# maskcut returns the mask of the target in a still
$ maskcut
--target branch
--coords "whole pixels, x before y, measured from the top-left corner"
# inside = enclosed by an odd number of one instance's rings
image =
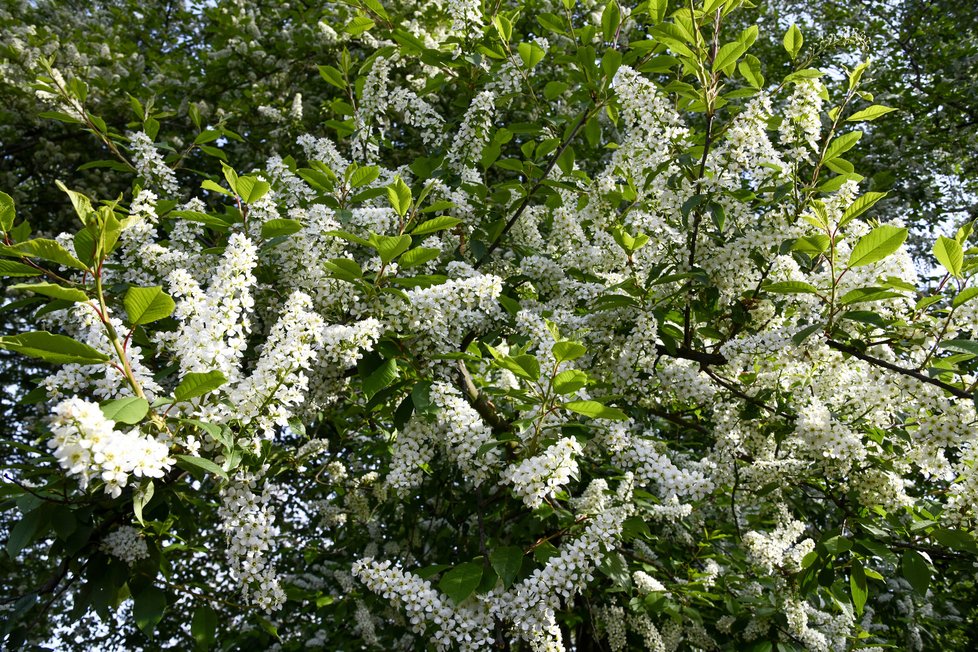
[[[827,340],[827,346],[872,364],[916,379],[922,382],[941,388],[959,398],[969,399],[973,397],[969,392],[912,369],[906,368],[867,354],[852,346],[832,340]]]

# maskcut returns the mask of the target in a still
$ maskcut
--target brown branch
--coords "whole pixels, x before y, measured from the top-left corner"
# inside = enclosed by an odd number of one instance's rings
[[[922,382],[941,388],[959,398],[969,399],[973,396],[966,391],[915,370],[900,366],[867,354],[852,346],[832,340],[827,340],[827,345],[834,349],[875,365],[916,379]]]

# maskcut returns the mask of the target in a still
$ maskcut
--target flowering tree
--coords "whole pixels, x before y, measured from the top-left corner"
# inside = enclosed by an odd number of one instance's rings
[[[11,440],[6,473],[5,643],[81,648],[274,649],[814,650],[955,647],[967,640],[976,547],[975,403],[978,318],[970,224],[937,239],[928,259],[914,260],[904,247],[907,224],[872,209],[880,199],[845,157],[887,112],[861,84],[868,63],[824,70],[795,25],[777,37],[792,64],[779,67],[750,54],[760,35],[742,1],[668,2],[390,3],[364,0],[328,10],[313,107],[326,122],[295,135],[309,99],[257,105],[242,130],[190,103],[174,115],[131,97],[135,122],[112,125],[95,113],[84,77],[39,54],[34,89],[50,118],[87,131],[103,149],[94,163],[123,194],[84,194],[68,178],[58,182],[77,218],[60,235],[37,234],[10,194],[0,194],[0,271],[25,318],[21,332],[0,337],[0,348],[45,365],[31,397],[44,415],[32,432]],[[210,7],[246,32],[258,22],[243,3]],[[232,38],[211,60],[231,62],[244,41]],[[287,6],[273,14],[297,29]],[[194,130],[169,133],[168,119]]]

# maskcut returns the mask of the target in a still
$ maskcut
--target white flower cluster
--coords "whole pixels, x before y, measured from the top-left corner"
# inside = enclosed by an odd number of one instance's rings
[[[645,436],[633,436],[623,428],[613,428],[606,436],[605,444],[612,452],[612,460],[619,468],[633,472],[637,481],[641,486],[654,480],[658,486],[660,497],[667,500],[677,496],[692,500],[701,500],[714,490],[714,482],[701,471],[693,468],[680,468],[667,456],[657,450],[656,442],[648,432]]]
[[[475,169],[471,167],[471,163],[478,163],[490,133],[495,106],[495,95],[490,91],[481,91],[473,100],[463,119],[461,124],[455,134],[452,144],[446,157],[446,161],[454,170],[462,175],[463,182],[476,183],[481,182]]]
[[[208,290],[204,292],[194,278],[184,270],[175,270],[168,278],[172,295],[177,299],[174,315],[182,324],[176,332],[159,336],[174,352],[179,362],[182,376],[188,373],[204,373],[214,370],[220,371],[232,382],[239,377],[241,357],[247,345],[247,334],[250,329],[249,315],[254,303],[250,292],[256,281],[252,272],[257,262],[257,248],[246,236],[236,233],[231,236],[221,262],[212,276]]]
[[[131,566],[141,559],[148,558],[149,554],[147,544],[140,531],[130,526],[120,526],[105,536],[99,546],[102,551],[119,559]]]
[[[323,319],[311,310],[312,300],[303,292],[294,292],[286,301],[283,314],[270,332],[255,369],[250,376],[238,383],[230,393],[230,403],[235,406],[233,417],[246,425],[255,419],[266,437],[270,437],[274,426],[286,426],[294,408],[302,403],[308,386],[308,378],[304,372],[309,370],[316,352],[323,342]]]
[[[221,521],[220,527],[227,540],[227,559],[232,575],[241,585],[244,600],[266,611],[276,610],[285,602],[286,596],[270,557],[273,541],[279,532],[274,524],[275,516],[271,503],[277,496],[278,490],[275,485],[262,478],[262,473],[239,472],[233,479],[221,488],[222,503],[218,511]]]
[[[525,459],[519,463],[507,467],[500,475],[501,481],[512,484],[514,492],[531,510],[540,506],[544,500],[563,488],[574,477],[578,474],[578,465],[576,457],[582,452],[582,446],[574,437],[567,437],[559,440],[538,455]]]
[[[866,452],[858,434],[832,415],[828,407],[816,398],[812,398],[808,404],[798,410],[795,432],[799,445],[799,453],[810,459],[831,458],[852,463],[865,458]]]
[[[812,551],[815,545],[813,539],[807,538],[799,542],[798,539],[804,534],[805,526],[803,522],[792,519],[784,511],[781,515],[781,522],[773,532],[765,533],[751,530],[743,535],[743,544],[749,558],[753,563],[772,574],[777,570],[784,570],[795,573],[801,569],[801,562],[805,555]]]
[[[387,480],[388,486],[401,491],[417,485],[421,479],[421,466],[431,460],[435,449],[439,448],[466,474],[466,478],[476,486],[486,482],[499,463],[499,451],[495,448],[478,455],[479,448],[493,439],[491,430],[481,417],[452,385],[444,382],[432,383],[429,398],[438,411],[431,420],[424,415],[414,415],[399,435],[392,450],[391,467]]]
[[[47,442],[60,464],[70,476],[76,476],[82,489],[86,489],[92,479],[99,479],[105,484],[104,491],[114,497],[120,496],[123,488],[127,486],[130,476],[160,478],[174,463],[167,445],[134,429],[128,433],[114,430],[114,423],[105,417],[98,405],[77,397],[71,397],[55,405],[50,427],[53,437]]]
[[[782,145],[800,145],[792,151],[800,158],[810,161],[813,152],[817,152],[822,128],[821,115],[825,86],[817,79],[802,79],[795,82],[794,91],[788,100],[784,110],[784,118],[779,128],[779,140]]]
[[[166,195],[175,195],[180,191],[174,172],[167,164],[152,140],[144,131],[129,133],[130,145],[137,173],[143,178],[154,185]]]

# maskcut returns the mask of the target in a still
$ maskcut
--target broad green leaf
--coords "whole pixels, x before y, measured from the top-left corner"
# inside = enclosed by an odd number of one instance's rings
[[[17,277],[32,277],[42,275],[41,271],[35,268],[25,264],[13,261],[5,260],[0,260],[0,276]]]
[[[82,224],[88,224],[90,215],[94,212],[91,201],[88,197],[81,193],[68,189],[60,180],[55,182],[58,187],[69,196],[74,209]]]
[[[573,393],[581,389],[587,385],[589,380],[587,374],[579,370],[573,369],[559,372],[553,379],[553,386],[555,391],[559,394],[564,395]]]
[[[888,195],[886,192],[867,192],[858,198],[848,207],[839,221],[839,227],[844,226],[857,217],[863,214],[879,201]]]
[[[880,105],[873,105],[865,109],[859,111],[847,118],[848,122],[871,121],[886,114],[897,110],[897,109]]]
[[[347,84],[341,72],[333,66],[325,65],[319,65],[318,69],[322,78],[329,83],[341,89],[346,89]]]
[[[177,463],[179,467],[189,470],[196,468],[213,474],[225,479],[228,477],[226,472],[222,467],[208,459],[189,455],[176,455]]]
[[[792,248],[793,250],[815,256],[823,253],[828,250],[830,243],[829,237],[823,234],[815,234],[817,235],[804,236],[796,240]]]
[[[11,558],[16,558],[20,551],[32,543],[38,535],[45,523],[45,517],[48,513],[43,509],[38,508],[30,511],[25,514],[10,531],[6,544],[6,551]]]
[[[384,361],[380,366],[375,369],[367,376],[363,378],[362,385],[363,392],[367,399],[372,398],[376,393],[390,385],[399,375],[396,361],[392,359]]]
[[[337,237],[352,243],[368,247],[373,246],[368,240],[346,231],[338,230],[333,230],[323,233],[326,235]]]
[[[898,250],[906,239],[908,232],[906,228],[889,225],[881,225],[866,235],[860,238],[849,257],[848,266],[852,268],[868,265],[881,260]]]
[[[946,350],[978,356],[978,341],[959,339],[954,339],[941,342],[940,347]]]
[[[857,615],[862,615],[868,596],[867,578],[860,560],[853,559],[850,574],[850,586],[853,604]]]
[[[738,70],[748,83],[755,89],[761,89],[764,85],[764,78],[761,69],[760,61],[754,55],[747,54],[744,59],[738,63]]]
[[[563,407],[573,412],[593,418],[615,420],[627,420],[627,415],[619,409],[605,405],[593,400],[583,400],[570,402],[563,404]]]
[[[151,639],[156,626],[162,618],[167,604],[166,593],[157,587],[150,586],[133,597],[133,615],[138,628]]]
[[[434,248],[419,247],[405,252],[398,260],[398,265],[405,269],[419,266],[424,264],[439,257],[442,253],[440,249]]]
[[[977,296],[978,296],[978,287],[973,287],[969,288],[966,288],[953,298],[952,307],[956,307],[961,305]]]
[[[374,181],[379,177],[379,166],[364,166],[356,169],[350,177],[350,186],[356,188],[368,185]]]
[[[388,236],[371,234],[369,244],[377,250],[382,262],[386,264],[390,263],[409,248],[412,242],[412,238],[408,235],[394,236]]]
[[[137,424],[143,420],[147,414],[149,409],[149,404],[146,399],[137,397],[126,397],[128,398],[115,399],[106,401],[100,404],[101,411],[106,418],[116,423],[121,423],[131,425]]]
[[[358,36],[371,29],[375,26],[375,22],[366,16],[362,15],[357,15],[345,27],[344,31],[352,36]]]
[[[853,148],[861,138],[863,132],[859,131],[853,131],[841,135],[832,140],[825,153],[822,160],[827,161],[839,156]]]
[[[133,495],[133,507],[134,515],[140,524],[144,526],[143,512],[144,508],[153,498],[155,491],[155,486],[152,480],[147,480],[145,484],[136,489]]]
[[[398,176],[393,183],[387,187],[387,194],[390,204],[398,215],[403,218],[410,209],[412,202],[412,192],[405,182]]]
[[[438,584],[438,588],[450,598],[456,605],[462,602],[472,594],[478,586],[482,578],[483,572],[483,563],[475,561],[471,561],[456,566],[451,570],[444,574]]]
[[[293,219],[288,219],[281,218],[270,220],[261,225],[261,235],[263,239],[270,239],[276,237],[290,235],[296,233],[302,229],[302,223]]]
[[[935,243],[932,251],[937,259],[952,276],[959,278],[962,276],[962,269],[964,260],[962,246],[954,239],[948,238],[944,236],[940,236]]]
[[[890,298],[901,298],[906,296],[902,294],[882,287],[862,287],[860,288],[855,288],[847,292],[839,298],[839,305],[849,305],[862,302],[883,300]]]
[[[124,300],[124,305],[131,325],[138,325],[151,323],[170,316],[175,308],[175,301],[159,286],[152,287],[131,287],[126,293]]]
[[[188,373],[179,384],[174,391],[174,396],[177,401],[184,401],[201,396],[214,390],[224,385],[227,381],[226,377],[220,370],[212,370],[214,371],[199,373]]]
[[[362,269],[357,262],[351,259],[339,258],[324,262],[323,265],[330,272],[333,277],[352,282],[355,282],[363,277],[363,273]]]
[[[545,52],[541,47],[534,43],[527,43],[526,42],[518,44],[518,53],[523,62],[528,69],[534,68],[545,57]]]
[[[0,192],[0,229],[5,233],[9,232],[13,227],[15,216],[15,206],[12,197],[4,192]]]
[[[793,61],[798,55],[802,47],[804,40],[801,31],[794,23],[788,30],[783,38],[783,46]]]
[[[818,291],[816,287],[808,283],[800,281],[787,281],[769,284],[763,288],[769,292],[786,294],[805,293],[816,294]]]
[[[246,204],[251,204],[261,199],[270,189],[270,183],[260,180],[252,176],[245,176],[237,179],[235,187],[242,202]]]
[[[226,195],[231,195],[232,193],[228,190],[221,186],[217,183],[209,179],[204,181],[200,184],[202,189],[220,193]]]
[[[0,337],[0,348],[9,350],[57,364],[67,364],[71,363],[86,364],[97,364],[110,360],[108,356],[93,348],[69,337],[50,333],[46,331],[37,331],[17,335]]]
[[[586,353],[586,349],[581,343],[567,340],[557,342],[553,345],[551,350],[557,363],[561,362],[573,360],[582,356]]]
[[[902,573],[917,593],[921,595],[925,595],[929,586],[931,578],[931,571],[925,559],[917,552],[913,550],[908,550],[903,554],[901,565]]]
[[[191,633],[197,649],[206,650],[210,648],[216,640],[216,631],[218,623],[217,615],[213,609],[206,604],[197,608],[194,613],[191,623]]]
[[[32,284],[27,283],[23,284],[16,284],[9,287],[10,290],[24,290],[29,291],[56,299],[64,300],[74,302],[87,302],[89,299],[88,295],[82,290],[72,288],[68,288],[52,283],[42,283]]]
[[[447,216],[439,216],[426,221],[420,224],[410,232],[415,236],[426,235],[447,229],[453,228],[462,222],[462,220]]]
[[[507,546],[494,549],[490,553],[490,562],[493,569],[502,581],[505,589],[509,589],[514,582],[521,568],[524,555],[523,549],[516,546]]]
[[[712,65],[712,70],[716,72],[724,69],[735,64],[740,57],[746,52],[747,47],[742,42],[732,42],[724,45],[719,49]]]
[[[49,239],[39,238],[8,246],[0,244],[0,256],[13,257],[26,257],[43,259],[66,267],[81,270],[87,270],[88,266],[74,256],[57,241]]]

